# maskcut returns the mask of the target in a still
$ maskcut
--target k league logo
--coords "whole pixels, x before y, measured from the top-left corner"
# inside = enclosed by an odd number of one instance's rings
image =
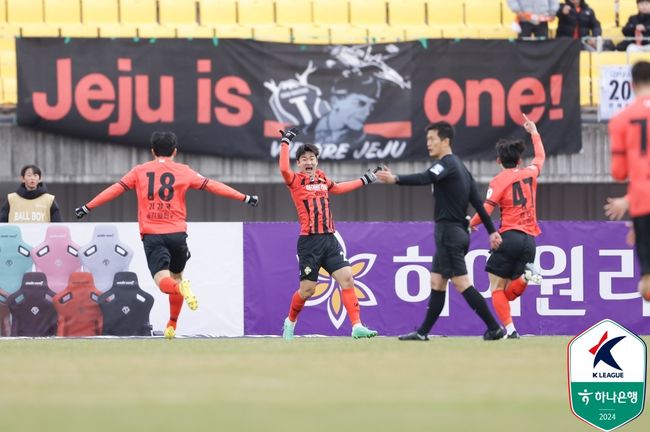
[[[577,336],[568,345],[568,367],[570,402],[573,413],[582,420],[603,431],[611,431],[633,420],[642,413],[644,405],[646,379],[647,350],[645,342],[636,335],[616,322],[606,319]]]

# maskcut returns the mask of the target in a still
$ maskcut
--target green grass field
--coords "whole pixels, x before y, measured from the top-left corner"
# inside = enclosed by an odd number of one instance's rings
[[[289,343],[277,338],[142,340],[0,340],[0,431],[260,431],[398,431],[562,432],[596,430],[575,418],[569,408],[567,392],[566,351],[569,337],[530,337],[516,341],[484,342],[478,338],[433,338],[429,343],[404,343],[390,337],[356,341],[348,338],[299,338]],[[650,432],[650,414],[646,413],[619,430]]]

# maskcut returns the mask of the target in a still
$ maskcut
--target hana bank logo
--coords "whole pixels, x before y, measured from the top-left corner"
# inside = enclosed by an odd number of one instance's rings
[[[304,304],[310,307],[319,305],[325,302],[330,321],[336,329],[339,329],[347,317],[347,312],[342,302],[341,287],[322,267],[319,272],[318,279],[314,295]],[[352,270],[352,274],[354,281],[354,289],[360,306],[375,306],[378,304],[375,296],[371,289],[361,280],[371,269],[375,262],[377,255],[368,253],[360,253],[348,259]],[[339,242],[343,251],[344,258],[347,255],[345,242],[337,231],[335,236]]]

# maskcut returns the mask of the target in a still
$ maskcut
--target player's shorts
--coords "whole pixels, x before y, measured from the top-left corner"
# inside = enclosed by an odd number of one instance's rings
[[[650,214],[633,218],[633,222],[635,233],[635,247],[640,265],[640,274],[645,275],[650,274]]]
[[[300,280],[304,280],[317,281],[319,270],[322,267],[330,274],[342,268],[350,265],[346,258],[339,242],[333,234],[313,234],[315,235],[300,236],[298,240],[297,249],[299,262]]]
[[[469,248],[469,234],[467,230],[460,225],[449,223],[436,223],[434,235],[436,251],[433,261],[432,268],[432,272],[440,274],[446,279],[453,277],[467,275],[467,270],[465,261],[465,257]]]
[[[485,271],[505,279],[514,279],[520,276],[524,273],[526,264],[534,262],[536,250],[536,245],[534,237],[521,231],[515,230],[509,230],[501,233],[503,241],[499,248],[492,252],[486,263]]]
[[[162,270],[168,270],[173,273],[181,273],[184,269],[191,255],[186,242],[187,234],[183,232],[178,233],[162,234],[147,234],[143,235],[142,239],[149,269],[152,276]]]

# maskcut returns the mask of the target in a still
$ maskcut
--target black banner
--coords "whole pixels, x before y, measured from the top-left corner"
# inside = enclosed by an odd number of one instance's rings
[[[278,129],[295,124],[304,132],[299,139],[321,146],[321,159],[338,160],[427,159],[424,127],[432,121],[447,120],[458,129],[453,151],[466,159],[494,159],[494,144],[501,137],[524,137],[522,112],[538,124],[548,154],[575,153],[581,149],[579,90],[579,42],[568,39],[516,43],[493,40],[431,40],[392,44],[312,46],[269,43],[241,40],[18,39],[18,124],[47,131],[96,140],[146,147],[153,130],[173,130],[179,137],[180,151],[243,158],[275,158],[279,152]]]

